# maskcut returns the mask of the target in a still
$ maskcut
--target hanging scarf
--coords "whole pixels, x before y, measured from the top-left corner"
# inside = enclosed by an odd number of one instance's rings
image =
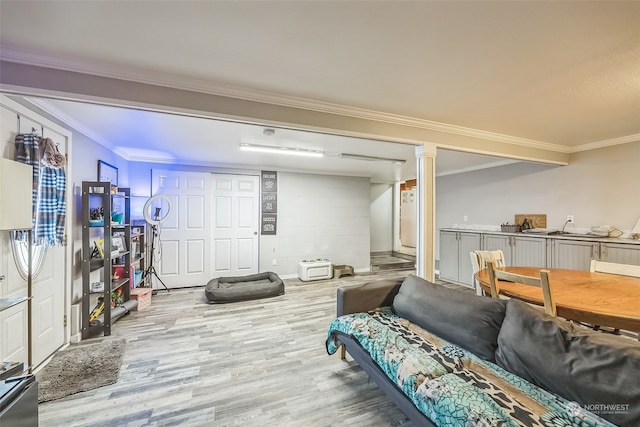
[[[40,187],[41,192],[40,203],[36,218],[36,224],[42,225],[34,232],[35,243],[47,246],[62,245],[64,240],[64,229],[66,214],[66,202],[65,198],[66,188],[66,178],[64,169],[66,162],[65,156],[60,153],[57,146],[51,138],[41,138],[39,144],[41,156]]]
[[[33,229],[34,245],[51,246],[64,244],[64,229],[66,213],[66,203],[65,199],[66,185],[66,178],[64,170],[64,156],[59,153],[56,146],[51,139],[42,139],[36,134],[18,134],[15,139],[15,160],[28,164],[33,167]],[[26,238],[26,233],[22,233],[22,239]]]
[[[44,166],[56,169],[64,169],[66,162],[66,157],[59,152],[58,147],[52,139],[48,138],[41,138],[39,143],[39,147],[41,162],[42,166]]]

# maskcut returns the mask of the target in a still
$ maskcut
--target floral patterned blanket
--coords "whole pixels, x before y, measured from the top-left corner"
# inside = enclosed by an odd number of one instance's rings
[[[376,363],[397,385],[422,413],[439,426],[612,426],[614,425],[587,411],[575,402],[570,402],[552,394],[508,372],[494,364],[480,359],[471,353],[445,341],[393,313],[388,306],[370,312],[346,315],[334,319],[330,325],[326,343],[327,353],[332,354],[338,350],[337,332],[349,335],[356,339]]]

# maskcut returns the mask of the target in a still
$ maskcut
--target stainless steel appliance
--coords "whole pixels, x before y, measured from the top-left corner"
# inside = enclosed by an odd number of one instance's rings
[[[5,427],[38,427],[38,389],[37,382],[34,375],[25,375],[23,376],[11,377],[0,381],[0,426]]]

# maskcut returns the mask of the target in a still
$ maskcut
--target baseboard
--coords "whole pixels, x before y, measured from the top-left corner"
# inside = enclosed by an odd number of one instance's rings
[[[361,268],[354,268],[354,273],[366,273],[371,272],[371,268],[369,267],[363,267]],[[290,274],[286,275],[279,275],[280,278],[284,280],[285,279],[299,279],[299,278],[298,274]],[[323,280],[331,280],[329,279],[320,279]],[[308,281],[311,282],[313,281]],[[309,282],[304,282],[307,283]]]

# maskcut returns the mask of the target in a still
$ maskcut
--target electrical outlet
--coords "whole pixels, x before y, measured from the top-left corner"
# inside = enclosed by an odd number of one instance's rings
[[[574,216],[572,215],[567,215],[567,222],[570,223],[574,223]]]
[[[466,222],[468,221],[468,216],[466,215],[463,216],[463,221]]]

